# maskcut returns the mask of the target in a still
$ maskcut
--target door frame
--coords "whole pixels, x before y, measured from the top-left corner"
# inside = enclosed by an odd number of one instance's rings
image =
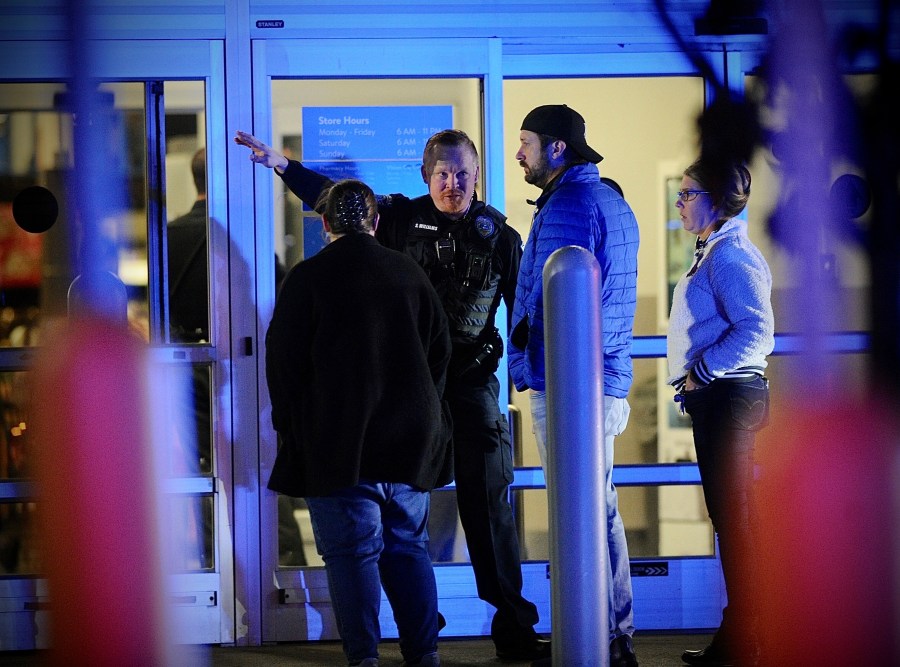
[[[454,53],[453,59],[435,57],[435,41],[422,39],[376,39],[252,40],[253,133],[268,144],[272,142],[271,83],[273,78],[337,79],[350,78],[412,79],[419,78],[478,78],[482,83],[482,117],[484,176],[481,180],[485,201],[499,200],[503,197],[502,82],[500,73],[501,43],[499,39],[442,39],[440,53]],[[263,641],[337,639],[323,568],[278,569],[276,494],[264,491],[261,500],[261,558],[263,577]],[[254,186],[259,250],[258,305],[263,322],[270,319],[275,297],[270,278],[275,266],[265,264],[275,257],[272,200],[273,176],[270,170],[257,169]],[[435,567],[439,582],[447,576],[455,580],[454,588],[460,592],[460,610],[465,608],[470,618],[481,620],[469,624],[470,634],[483,634],[491,628],[488,606],[477,598],[470,565]],[[276,444],[269,417],[271,408],[265,383],[264,352],[259,354],[260,434],[260,489],[264,489],[275,458]],[[398,636],[387,603],[381,620],[383,637]],[[483,614],[473,613],[472,603],[483,607]],[[454,613],[442,600],[442,614]],[[508,383],[503,382],[502,395],[508,394]],[[460,586],[459,578],[469,581]]]
[[[212,40],[92,40],[91,77],[101,81],[201,80],[204,84],[206,111],[205,133],[208,153],[208,216],[224,223],[221,229],[210,228],[211,262],[228,257],[227,219],[225,118],[224,42]],[[216,416],[213,443],[217,465],[212,477],[194,477],[169,480],[166,492],[186,495],[213,494],[216,508],[214,534],[219,538],[230,535],[233,515],[232,427],[234,410],[231,403],[242,400],[230,389],[230,315],[229,290],[211,292],[212,312],[220,315],[211,318],[212,346],[151,346],[151,360],[160,363],[210,362],[222,390],[213,408]],[[237,616],[234,592],[234,554],[230,540],[218,539],[215,571],[172,575],[168,578],[174,640],[186,643],[231,643],[235,637]],[[71,76],[65,41],[0,41],[0,82],[66,82]],[[4,581],[7,603],[0,612],[13,611],[30,617],[16,624],[15,648],[46,648],[50,637],[44,619],[54,603],[45,578],[25,576]],[[39,491],[30,480],[0,481],[0,499],[39,500]],[[30,349],[0,348],[0,368],[7,370],[28,370],[35,358]],[[229,266],[210,265],[211,274],[231,274]],[[28,628],[35,633],[30,637],[22,628]],[[21,600],[21,606],[8,598]]]

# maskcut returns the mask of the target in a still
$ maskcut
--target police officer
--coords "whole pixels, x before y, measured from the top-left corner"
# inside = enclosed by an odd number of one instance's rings
[[[495,326],[495,315],[502,297],[511,313],[522,246],[521,238],[500,212],[476,198],[475,191],[479,173],[477,150],[469,137],[459,130],[444,130],[433,135],[425,146],[421,173],[430,193],[413,199],[400,194],[378,197],[380,220],[376,235],[385,246],[407,252],[423,267],[441,298],[449,322],[453,349],[446,393],[454,424],[454,461],[458,508],[480,597],[496,608],[491,631],[498,658],[512,660],[533,660],[550,656],[550,642],[537,634],[533,626],[539,621],[536,606],[522,596],[522,576],[518,541],[507,489],[513,478],[511,441],[507,423],[499,409],[499,383],[495,375],[504,346]],[[288,187],[308,205],[315,207],[321,192],[331,184],[330,179],[287,158],[249,134],[238,131],[234,141],[251,149],[251,161],[276,170]]]

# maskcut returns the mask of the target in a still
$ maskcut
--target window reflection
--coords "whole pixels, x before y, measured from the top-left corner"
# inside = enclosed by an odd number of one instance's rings
[[[0,173],[0,299],[3,307],[0,313],[0,346],[25,346],[35,344],[37,336],[38,292],[41,280],[41,260],[43,248],[43,235],[28,232],[16,223],[13,213],[13,203],[18,193],[34,185],[32,178]]]
[[[513,490],[513,505],[524,515],[523,520],[518,521],[522,534],[520,534],[520,548],[522,561],[535,560],[549,560],[549,522],[548,499],[546,489]]]
[[[77,272],[77,253],[83,244],[78,220],[73,219],[66,200],[69,176],[77,166],[73,137],[76,120],[70,111],[71,99],[64,83],[0,83],[0,347],[24,347],[38,345],[41,325],[67,314],[67,294]],[[144,340],[151,340],[148,294],[148,221],[147,181],[148,131],[145,125],[145,82],[108,82],[99,84],[96,93],[97,120],[104,122],[106,142],[100,148],[111,173],[122,174],[121,187],[107,203],[100,229],[105,268],[127,287],[129,323]],[[205,143],[205,95],[202,81],[164,82],[166,202],[168,221],[193,211],[203,240],[188,269],[176,282],[187,282],[196,305],[189,336],[173,335],[175,342],[194,342],[196,337],[209,338],[208,255],[205,243],[206,213],[193,205],[205,197],[205,174],[197,187],[191,173],[191,159]],[[34,206],[21,206],[23,191],[39,187],[51,194],[59,213],[48,229],[32,230],[21,220],[22,213],[34,214]],[[190,254],[199,244],[176,239],[174,246]]]
[[[458,514],[457,495],[455,490],[437,490],[431,494],[428,526],[429,538],[429,551],[433,562],[470,562],[466,546],[465,535]]]
[[[710,555],[714,554],[714,532],[708,516],[701,486],[696,485],[664,486],[644,488],[636,487],[619,489],[620,508],[632,492],[644,491],[657,501],[648,507],[648,524],[639,527],[626,519],[626,532],[629,542],[629,552],[631,557],[661,556],[665,557]],[[632,533],[636,538],[632,542]]]
[[[0,372],[0,479],[17,479],[29,476],[29,455],[30,445],[27,409],[27,374],[23,372]]]
[[[181,344],[210,342],[209,274],[209,222],[207,204],[207,156],[204,127],[205,99],[203,83],[197,81],[165,82],[166,195],[165,200],[166,220],[167,280],[169,303],[169,333],[171,342]]]
[[[204,147],[195,151],[191,159],[191,172],[197,193],[197,197],[188,211],[168,223],[167,232],[169,311],[170,316],[171,338],[172,342],[194,343],[207,342],[209,338],[208,280],[207,267],[208,247],[206,189],[206,152]]]
[[[0,83],[0,347],[29,347],[41,344],[41,330],[66,317],[75,305],[90,305],[78,299],[80,257],[87,244],[98,250],[96,263],[124,294],[129,327],[145,341],[187,343],[210,339],[209,306],[205,155],[205,89],[202,81],[165,82],[162,89],[145,81],[99,83],[90,121],[103,124],[101,152],[109,173],[122,176],[103,207],[95,238],[85,238],[81,224],[67,200],[71,177],[79,163],[72,136],[79,120],[71,112],[71,97],[64,83]],[[29,440],[27,371],[0,371],[0,483],[9,501],[0,503],[0,574],[40,575],[33,539],[35,503],[30,501],[29,455],[38,444]],[[165,448],[165,474],[177,479],[212,475],[212,364],[208,362],[170,364],[162,368],[165,398],[156,402],[155,420],[163,425],[164,441],[154,443],[158,452]],[[181,318],[178,332],[151,330],[151,295],[158,293],[164,310],[167,306],[162,288],[149,289],[151,242],[166,231],[160,224],[194,212],[193,237],[177,237],[172,246],[189,254],[190,266],[174,280],[190,286],[179,306],[194,319]],[[214,569],[214,494],[189,492],[168,494],[167,502],[172,522],[171,566],[180,571]],[[148,137],[164,143],[166,177],[151,184],[148,174]],[[163,91],[165,133],[154,133],[145,123],[148,96]],[[56,210],[50,224],[42,225],[45,201],[23,196],[37,190],[48,195]],[[191,157],[202,154],[201,177],[193,179]],[[14,368],[26,367],[30,359],[24,356],[12,362]],[[165,202],[148,198],[148,193],[165,193]]]
[[[170,496],[169,501],[169,511],[167,517],[174,529],[166,535],[169,552],[168,565],[171,571],[178,572],[215,569],[215,551],[213,513],[214,495],[200,495],[198,496]]]
[[[0,503],[0,575],[29,575],[38,574],[40,569],[38,558],[35,529],[35,508],[33,503],[13,502],[9,503]]]
[[[76,120],[71,112],[71,98],[64,84],[56,83],[0,84],[0,203],[0,305],[3,309],[0,345],[19,347],[38,345],[41,325],[66,315],[68,290],[77,276],[77,257],[84,244],[81,226],[66,203],[68,179],[78,163],[72,140]],[[103,122],[105,143],[97,148],[112,171],[123,176],[122,185],[104,205],[103,218],[98,226],[103,239],[89,239],[105,249],[103,268],[126,283],[130,299],[146,299],[146,287],[129,283],[129,271],[123,271],[122,258],[146,243],[145,188],[145,147],[141,82],[98,85],[94,115],[89,122]],[[37,188],[49,194],[58,214],[49,226],[30,226],[39,206],[23,195]],[[145,319],[136,318],[132,324],[146,337]]]
[[[164,367],[162,371],[165,375],[164,382],[167,392],[163,399],[159,399],[165,413],[165,421],[170,427],[164,434],[170,444],[169,457],[164,473],[175,477],[212,475],[212,404],[211,367],[207,364],[175,364]]]
[[[315,552],[315,547],[312,541],[312,535],[308,509],[303,499],[278,494],[278,529],[279,551],[278,563],[280,567],[297,567],[309,565],[322,565],[321,559]]]
[[[29,434],[29,419],[26,406],[27,374],[22,372],[0,372],[0,480],[22,479],[28,476],[31,445]],[[0,503],[0,574],[36,574],[39,568],[34,529],[34,504],[29,502]]]
[[[158,367],[159,383],[154,390],[154,403],[158,417],[154,430],[154,452],[158,458],[160,474],[164,479],[164,488],[172,481],[176,488],[185,488],[184,483],[187,479],[211,475],[212,466],[211,407],[211,368],[209,364],[191,364],[175,363]],[[164,519],[167,528],[162,535],[168,554],[167,567],[174,571],[210,570],[215,567],[214,495],[209,493],[166,493],[165,498]]]
[[[296,498],[278,494],[278,557],[279,567],[323,566],[324,564],[316,549],[307,505],[302,498]]]

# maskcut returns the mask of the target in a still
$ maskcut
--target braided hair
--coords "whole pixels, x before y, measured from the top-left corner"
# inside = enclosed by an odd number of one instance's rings
[[[374,224],[377,213],[377,206],[375,196],[370,187],[361,181],[354,179],[347,179],[335,183],[323,192],[316,207],[328,221],[332,234],[363,233],[370,233],[374,228]]]

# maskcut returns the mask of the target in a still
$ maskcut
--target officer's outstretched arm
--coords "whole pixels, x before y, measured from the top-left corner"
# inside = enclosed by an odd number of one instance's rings
[[[273,168],[282,173],[288,165],[288,159],[282,154],[250,134],[238,130],[234,138],[235,143],[239,145],[245,146],[251,149],[250,157],[251,161],[269,168]]]

